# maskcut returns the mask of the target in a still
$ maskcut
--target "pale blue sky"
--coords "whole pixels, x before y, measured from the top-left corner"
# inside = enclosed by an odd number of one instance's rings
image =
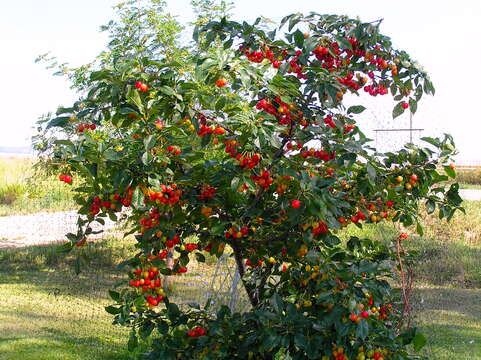
[[[356,16],[367,21],[383,18],[382,31],[391,36],[396,46],[407,50],[428,70],[437,90],[436,96],[421,103],[419,112],[415,117],[415,125],[429,129],[425,134],[436,132],[449,132],[453,134],[461,151],[461,161],[481,160],[478,147],[481,124],[479,112],[479,97],[478,74],[481,63],[481,0],[442,1],[426,0],[396,2],[371,0],[360,1],[356,0],[318,1],[304,0],[291,1],[279,0],[237,0],[234,13],[238,19],[251,19],[261,15],[276,19],[293,12],[308,12],[335,13]],[[99,26],[107,22],[113,15],[112,7],[118,0],[18,0],[14,1],[0,0],[0,67],[3,71],[3,84],[0,88],[0,104],[2,111],[0,137],[0,146],[22,146],[27,144],[35,120],[40,114],[54,110],[60,104],[67,105],[74,97],[67,84],[62,78],[52,76],[42,65],[33,63],[37,55],[50,51],[61,59],[76,65],[88,62],[104,48],[105,38],[98,30]],[[190,21],[193,17],[188,0],[169,0],[169,10],[183,22]],[[378,119],[386,118],[385,127],[406,126],[407,117],[394,122],[390,119],[390,110],[387,105],[379,105]],[[366,120],[365,128],[378,127]]]

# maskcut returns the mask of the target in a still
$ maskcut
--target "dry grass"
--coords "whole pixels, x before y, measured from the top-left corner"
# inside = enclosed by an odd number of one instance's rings
[[[59,211],[77,208],[73,198],[74,193],[69,185],[59,182],[57,178],[33,171],[33,159],[28,158],[0,157],[0,216],[33,213],[41,211]]]

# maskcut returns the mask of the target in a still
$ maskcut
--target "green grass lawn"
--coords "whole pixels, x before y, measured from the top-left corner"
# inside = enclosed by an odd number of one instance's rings
[[[0,347],[0,359],[45,360],[57,359],[62,360],[79,359],[126,359],[135,358],[127,352],[126,345],[127,332],[124,328],[113,326],[111,316],[104,311],[104,307],[110,303],[105,289],[111,288],[119,281],[125,278],[125,274],[114,271],[114,265],[133,250],[132,243],[104,240],[88,248],[79,250],[92,262],[78,277],[73,271],[74,255],[63,256],[56,252],[58,245],[38,246],[22,249],[0,250]]]
[[[124,273],[115,271],[115,265],[135,251],[132,239],[100,239],[87,247],[78,249],[90,263],[80,275],[76,276],[73,271],[74,254],[60,255],[56,252],[57,245],[38,246],[20,249],[0,249],[0,348],[0,360],[85,359],[135,359],[136,355],[126,351],[127,330],[111,324],[112,317],[103,310],[110,302],[106,291],[127,278]],[[425,235],[421,238],[412,233],[406,244],[407,248],[420,254],[420,261],[416,268],[417,283],[414,298],[415,325],[419,326],[429,339],[423,353],[433,359],[439,360],[458,359],[481,359],[481,202],[466,202],[467,215],[457,214],[449,225],[433,216],[425,217]],[[215,261],[209,258],[207,264],[194,264],[185,276],[174,278],[171,294],[174,301],[184,303],[201,298],[204,291],[209,288],[210,280],[215,270]],[[387,240],[392,239],[400,231],[391,226],[366,226],[362,231],[354,227],[349,228],[349,234]]]

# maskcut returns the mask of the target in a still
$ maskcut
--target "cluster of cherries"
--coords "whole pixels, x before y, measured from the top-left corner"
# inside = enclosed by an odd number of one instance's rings
[[[157,267],[151,267],[147,269],[138,268],[133,271],[132,278],[129,282],[129,285],[135,288],[139,288],[145,293],[150,293],[145,296],[146,303],[145,305],[152,308],[160,304],[164,300],[163,293],[161,281]]]
[[[224,141],[225,147],[225,152],[229,154],[232,158],[236,158],[237,154],[237,150],[236,149],[240,144],[238,141],[234,140],[226,140]]]
[[[180,155],[182,151],[181,150],[179,146],[175,145],[170,145],[168,146],[167,147],[167,152],[173,155]]]
[[[59,180],[66,183],[71,184],[72,182],[72,177],[70,175],[66,174],[62,174],[60,175],[59,176]]]
[[[239,161],[239,165],[245,169],[252,169],[259,164],[260,161],[262,157],[260,153],[256,153],[252,155],[242,155],[238,154],[235,158]]]
[[[332,114],[328,114],[324,119],[324,124],[329,127],[334,128],[336,128],[337,127],[333,119],[333,115]],[[355,127],[355,125],[347,124],[345,124],[344,127],[344,133],[346,134],[353,130]]]
[[[304,158],[314,157],[326,162],[330,161],[334,159],[336,154],[335,151],[327,152],[329,151],[323,150],[316,150],[312,148],[308,150],[304,150],[299,153],[300,156]]]
[[[135,86],[139,91],[144,92],[148,91],[149,89],[148,85],[140,81],[136,81],[134,85],[135,85]]]
[[[338,82],[355,91],[356,91],[360,89],[364,81],[360,79],[365,79],[363,78],[358,79],[360,80],[360,83],[357,82],[353,80],[354,77],[352,73],[348,73],[344,78],[341,77],[337,78]]]
[[[125,195],[123,197],[119,194],[116,193],[106,197],[106,200],[102,200],[101,197],[97,196],[93,198],[90,208],[90,212],[93,216],[99,213],[101,209],[106,210],[111,210],[120,211],[123,206],[130,207],[133,194],[133,189],[127,187]]]
[[[179,235],[175,234],[171,239],[167,239],[166,242],[167,249],[168,248],[172,248],[176,245],[180,244],[180,239]]]
[[[379,84],[376,84],[372,83],[374,84],[364,86],[364,88],[363,88],[365,92],[372,96],[383,95],[389,94],[388,93],[388,89],[383,86]]]
[[[288,189],[289,185],[286,183],[285,182],[289,182],[293,180],[294,179],[290,176],[288,175],[286,176],[282,176],[280,180],[281,180],[281,183],[278,184],[276,188],[276,193],[280,195],[284,194],[284,192]],[[284,182],[282,182],[283,180]]]
[[[258,260],[258,262],[257,263],[253,263],[250,259],[248,259],[245,261],[245,265],[252,268],[256,268],[262,266],[263,262],[262,260]]]
[[[187,336],[194,338],[198,338],[199,337],[204,336],[207,334],[207,330],[199,326],[198,326],[191,330],[188,330],[187,332]]]
[[[264,47],[263,51],[259,50],[249,51],[249,49],[245,49],[245,47],[241,45],[240,50],[246,56],[249,61],[257,63],[260,63],[265,59],[269,60],[274,68],[276,68],[276,69],[280,67],[282,63],[280,60],[275,58],[275,56],[274,52],[267,47]],[[283,53],[284,56],[287,55],[287,51]]]
[[[77,125],[77,130],[79,133],[83,133],[86,130],[91,129],[89,130],[94,130],[96,129],[96,125],[95,124],[81,123]]]
[[[341,50],[338,43],[335,41],[324,40],[324,43],[317,46],[312,52],[320,63],[321,67],[331,72],[338,71],[341,67],[350,63],[353,56],[363,59],[365,63],[375,65],[377,70],[382,71],[390,69],[393,77],[398,75],[398,69],[396,63],[390,63],[384,58],[382,54],[374,54],[360,49],[358,42],[355,38],[351,37],[346,39],[351,44],[352,49]],[[267,58],[272,64],[274,68],[279,68],[282,64],[281,60],[287,60],[289,65],[288,73],[295,73],[299,79],[307,79],[303,71],[303,66],[298,63],[302,50],[297,50],[289,61],[289,56],[288,51],[283,50],[276,60],[275,52],[266,46],[260,48],[263,50],[250,51],[250,49],[246,49],[245,45],[241,45],[240,50],[251,62],[260,63]],[[372,81],[371,85],[366,85],[367,78],[357,75],[357,82],[353,73],[349,73],[344,77],[338,77],[340,83],[353,91],[357,91],[365,84],[364,90],[372,96],[383,95],[388,94],[388,89],[381,85],[376,83],[374,73],[371,71],[367,72]],[[373,48],[376,52],[380,52],[381,47],[377,45]],[[343,95],[341,91],[337,94],[337,99],[341,99]],[[272,109],[266,109],[267,113],[272,113]]]
[[[199,130],[197,134],[202,137],[206,135],[213,134],[217,135],[221,135],[225,134],[225,130],[223,127],[219,126],[208,126],[204,124],[201,124],[199,128]]]
[[[264,170],[257,176],[251,176],[251,178],[257,185],[261,187],[265,190],[273,183],[273,178],[269,175],[271,175],[269,170]]]
[[[314,236],[317,236],[323,234],[328,234],[329,230],[329,229],[326,223],[321,220],[321,221],[312,224],[312,230],[311,230]]]
[[[183,248],[185,248],[185,251],[190,252],[194,251],[195,250],[199,249],[199,245],[194,243],[188,243],[184,245]]]
[[[144,217],[139,220],[139,222],[142,227],[142,232],[146,230],[159,225],[160,223],[159,218],[162,216],[157,208],[152,208],[149,214],[149,215]]]
[[[148,199],[158,204],[163,204],[171,206],[171,207],[175,205],[180,201],[180,197],[182,196],[183,192],[182,190],[178,189],[176,184],[164,185],[163,183],[160,187],[160,191],[156,191],[150,190],[148,192]]]
[[[289,62],[290,68],[289,66],[288,73],[295,73],[297,78],[300,79],[307,79],[303,72],[303,68],[302,66],[298,64],[299,57],[302,53],[302,51],[298,49],[295,53],[295,57],[292,58]]]
[[[201,200],[205,200],[210,199],[214,197],[217,190],[216,188],[211,186],[207,184],[206,184],[202,186],[201,191],[199,198]]]
[[[293,120],[297,119],[300,120],[300,124],[307,126],[307,122],[302,120],[303,116],[302,111],[295,111],[295,105],[286,103],[282,101],[278,96],[273,100],[278,104],[277,108],[273,103],[267,99],[262,99],[258,101],[255,107],[258,110],[264,111],[271,115],[275,116],[277,119],[279,124],[283,125],[287,125],[291,124]]]
[[[237,239],[248,236],[249,234],[249,228],[245,226],[238,229],[237,227],[233,226],[226,232],[225,233],[225,237],[226,239],[233,238]]]

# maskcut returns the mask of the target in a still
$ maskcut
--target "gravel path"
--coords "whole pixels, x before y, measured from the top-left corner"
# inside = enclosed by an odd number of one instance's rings
[[[473,189],[461,189],[460,192],[461,197],[466,200],[481,200],[481,190]]]
[[[8,248],[21,247],[56,242],[64,242],[68,239],[64,235],[70,232],[76,233],[77,229],[77,211],[63,211],[61,212],[43,212],[26,215],[0,217],[0,248]],[[105,226],[95,223],[91,225],[94,231],[103,229],[106,230],[114,228],[114,223],[107,218]],[[97,237],[98,238],[104,236],[104,233],[94,235],[90,235],[89,239]]]

